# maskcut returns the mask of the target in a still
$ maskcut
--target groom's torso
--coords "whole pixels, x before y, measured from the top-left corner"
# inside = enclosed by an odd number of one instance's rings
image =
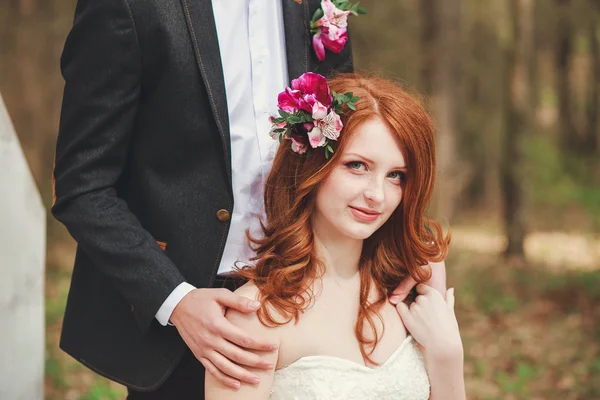
[[[128,166],[121,180],[120,193],[146,229],[159,241],[165,243],[169,255],[191,283],[198,286],[210,286],[218,267],[229,229],[234,206],[233,175],[243,169],[236,159],[232,159],[232,139],[236,139],[237,132],[228,115],[228,103],[236,100],[227,98],[225,77],[221,53],[230,50],[226,42],[219,48],[218,31],[213,14],[211,0],[131,0],[131,8],[142,53],[142,90]],[[312,13],[320,5],[318,0],[281,0],[281,11],[285,43],[283,66],[287,69],[286,78],[292,79],[309,70],[329,74],[335,69],[347,71],[352,68],[349,50],[340,55],[330,54],[325,62],[319,63],[315,58],[310,41],[309,24]],[[264,125],[253,127],[257,142]],[[256,103],[246,104],[247,109],[258,108]],[[238,68],[251,69],[256,66],[248,64]],[[244,79],[238,85],[253,85]],[[270,140],[266,130],[262,139]],[[265,57],[264,64],[272,61]]]
[[[217,271],[230,227],[230,217],[233,207],[231,134],[219,44],[210,0],[126,0],[141,50],[141,92],[131,141],[128,145],[128,161],[116,188],[119,196],[125,199],[129,209],[162,246],[168,256],[181,271],[188,282],[198,287],[210,287]],[[83,250],[78,249],[60,346],[76,358],[105,376],[141,390],[156,387],[166,378],[185,349],[174,327],[161,327],[155,320],[145,336],[139,331],[130,314],[130,307],[106,278],[96,270]],[[349,46],[339,55],[329,54],[325,63],[318,63],[312,52],[309,30],[310,17],[320,2],[313,0],[282,0],[283,27],[285,32],[285,55],[289,78],[293,79],[309,69],[327,75],[335,69],[343,72],[353,69]]]

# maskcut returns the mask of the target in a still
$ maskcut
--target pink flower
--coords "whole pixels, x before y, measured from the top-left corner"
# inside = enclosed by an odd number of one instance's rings
[[[277,129],[280,129],[285,128],[286,124],[285,120],[277,124],[274,123],[274,117],[270,117],[270,120],[273,125],[269,134],[271,138],[275,140],[279,138],[282,133],[283,132],[276,132]]]
[[[332,102],[332,97],[326,79],[321,75],[310,72],[302,74],[299,78],[292,80],[291,88],[295,91],[302,93],[298,103],[301,109],[302,109],[309,113],[312,113],[312,107],[316,100],[328,108]]]
[[[314,125],[312,122],[305,122],[307,123],[303,123],[302,125],[305,131],[308,132],[313,129]]]
[[[299,109],[299,102],[301,99],[301,93],[297,90],[293,90],[286,86],[286,89],[278,95],[278,108],[289,113],[293,113]]]
[[[312,40],[313,48],[317,57],[318,61],[324,61],[325,59],[325,48],[323,42],[321,38],[321,32],[319,32],[314,35],[313,36]]]
[[[347,17],[351,12],[350,10],[344,11],[341,10],[336,7],[331,0],[321,0],[321,8],[325,15],[315,22],[315,25],[325,27],[329,27],[332,25],[341,28],[347,28]]]
[[[317,101],[313,104],[312,111],[312,118],[316,120],[320,120],[326,117],[328,109],[323,105]]]
[[[323,119],[315,122],[315,129],[319,129],[320,132],[325,138],[337,141],[341,132],[343,128],[343,123],[339,115],[333,111],[329,111],[331,112]]]
[[[333,26],[329,28],[324,28],[321,33],[322,37],[321,37],[324,47],[335,53],[340,53],[343,49],[348,39],[347,34],[346,28],[337,29]]]
[[[292,142],[291,147],[292,151],[293,151],[299,154],[303,154],[306,153],[307,149],[307,145],[304,143],[295,139],[294,136],[291,136],[290,139]]]
[[[322,134],[321,129],[315,126],[309,133],[308,131],[309,142],[312,148],[323,147],[326,143],[326,137]]]
[[[343,11],[339,9],[329,0],[322,0],[321,5],[324,15],[313,24],[320,28],[313,37],[313,48],[320,62],[325,59],[325,48],[336,53],[340,53],[347,41],[347,18],[351,11]]]
[[[288,87],[278,95],[278,107],[282,110],[291,113],[301,110],[305,111],[310,114],[312,114],[314,104],[318,102],[327,107],[331,106],[332,97],[325,78],[319,74],[308,72],[296,79],[292,80],[291,88]]]

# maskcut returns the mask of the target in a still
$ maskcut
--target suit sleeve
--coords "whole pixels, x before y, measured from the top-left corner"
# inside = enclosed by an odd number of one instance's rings
[[[134,318],[142,332],[146,331],[160,306],[174,289],[185,280],[183,276],[130,211],[125,201],[118,196],[115,186],[126,164],[140,96],[141,55],[133,17],[126,0],[78,0],[73,27],[67,39],[61,60],[61,68],[65,83],[53,178],[55,185],[55,200],[52,210],[54,217],[64,224],[81,249],[133,307]]]

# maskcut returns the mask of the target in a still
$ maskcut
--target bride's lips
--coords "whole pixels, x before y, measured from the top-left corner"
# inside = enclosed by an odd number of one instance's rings
[[[380,214],[379,212],[363,208],[349,206],[350,209],[355,218],[361,221],[367,222],[371,222],[376,220],[379,216]]]

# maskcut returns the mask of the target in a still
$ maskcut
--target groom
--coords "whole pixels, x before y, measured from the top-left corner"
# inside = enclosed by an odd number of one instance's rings
[[[324,62],[317,61],[310,42],[310,18],[319,6],[319,0],[78,0],[73,28],[67,39],[61,61],[65,87],[53,177],[55,181],[54,216],[66,226],[78,245],[60,345],[62,349],[97,373],[128,386],[130,399],[203,399],[204,366],[221,381],[234,387],[243,382],[253,383],[254,376],[248,368],[273,368],[249,350],[269,350],[272,344],[236,330],[223,316],[226,307],[253,313],[257,305],[224,289],[235,259],[247,253],[244,232],[260,213],[260,196],[273,153],[268,116],[274,112],[278,93],[294,78],[309,70],[328,76],[335,71],[345,72],[353,70],[350,43],[338,54],[328,52]],[[433,276],[443,278],[443,268]]]

